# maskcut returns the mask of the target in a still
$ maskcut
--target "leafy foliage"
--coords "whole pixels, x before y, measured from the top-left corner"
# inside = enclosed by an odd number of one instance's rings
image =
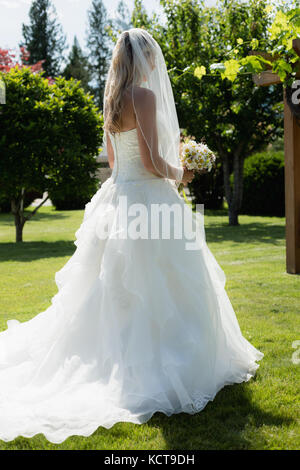
[[[124,1],[125,0],[120,0],[118,4],[116,12],[114,22],[113,20],[114,28],[120,33],[124,30],[132,28],[131,27],[131,17],[129,9],[127,5]]]
[[[87,47],[90,51],[89,56],[89,60],[91,65],[90,69],[94,83],[93,92],[97,106],[102,110],[106,76],[108,69],[108,60],[110,56],[111,40],[110,34],[111,22],[108,20],[107,11],[102,0],[93,0],[92,5],[88,13]]]
[[[222,78],[228,78],[233,81],[237,78],[238,74],[253,73],[259,73],[267,69],[278,75],[284,85],[291,85],[295,79],[297,72],[300,72],[299,56],[293,48],[293,40],[299,38],[300,34],[300,10],[298,2],[294,0],[294,9],[289,2],[284,2],[275,9],[275,7],[261,0],[255,3],[263,5],[262,15],[267,21],[266,35],[262,37],[256,36],[245,40],[241,37],[236,39],[236,44],[232,44],[228,52],[229,60],[225,60],[222,64],[223,68],[214,67],[220,64],[211,64],[210,71],[220,73]],[[262,51],[263,55],[254,56],[249,54],[249,49],[258,50]],[[195,76],[198,76],[199,65],[197,65],[194,71]]]
[[[95,158],[99,152],[103,134],[102,130],[103,120],[93,103],[92,96],[85,93],[79,82],[73,79],[69,80],[60,77],[56,82],[55,97],[58,101],[59,107],[55,106],[56,124],[52,138],[58,149],[58,158],[64,162],[57,167],[53,168],[47,173],[50,181],[49,194],[52,201],[57,208],[69,209],[82,208],[96,191],[98,186],[98,180],[96,176],[96,171],[99,166]],[[72,202],[72,195],[75,200]]]
[[[32,190],[34,191],[29,191],[25,193],[24,198],[24,208],[28,207],[32,204],[35,199],[42,198],[43,194],[37,191]],[[9,198],[3,193],[1,191],[1,187],[0,189],[0,212],[3,213],[10,213],[11,211],[11,202]]]
[[[224,191],[222,167],[221,162],[218,162],[214,170],[207,174],[200,175],[196,173],[195,177],[189,185],[190,192],[192,197],[193,204],[204,204],[204,209],[213,209],[211,210],[221,209],[223,206]]]
[[[16,59],[16,54],[14,54],[12,50],[4,49],[0,49],[0,72],[9,72],[11,68],[18,66],[20,68],[25,67],[29,67],[34,72],[38,72],[42,70],[42,66],[43,60],[29,66],[28,64],[30,55],[28,51],[27,51],[25,47],[20,47],[20,63]]]
[[[280,86],[263,88],[254,85],[251,74],[240,74],[227,52],[238,47],[249,53],[252,39],[263,40],[267,37],[268,16],[265,12],[266,1],[251,0],[247,4],[240,0],[220,0],[218,7],[206,8],[203,3],[195,0],[185,0],[181,2],[166,0],[162,0],[166,21],[165,26],[152,27],[152,32],[162,47],[172,81],[179,121],[182,127],[199,141],[204,137],[209,147],[218,154],[222,164],[224,179],[224,189],[229,209],[229,222],[234,225],[238,223],[238,214],[241,207],[243,188],[243,160],[254,152],[264,148],[266,144],[278,138],[282,133],[282,103],[282,91]],[[229,177],[234,171],[234,186],[230,185]],[[210,72],[212,63],[214,72]]]
[[[50,116],[45,110],[40,110],[40,103],[44,103],[51,99],[51,88],[47,80],[40,74],[33,74],[29,68],[22,68],[14,67],[8,72],[0,76],[5,83],[7,92],[6,105],[1,108],[0,121],[1,132],[0,143],[0,178],[1,188],[5,188],[5,193],[10,199],[17,197],[26,181],[26,188],[44,191],[47,162],[50,158],[51,138],[48,133]]]
[[[255,154],[246,159],[244,170],[244,194],[241,213],[255,215],[284,216],[285,212],[284,174],[284,152],[264,152]]]
[[[62,75],[67,79],[75,78],[80,81],[82,86],[86,92],[90,91],[89,83],[91,79],[91,74],[87,57],[83,53],[80,46],[76,36],[75,36],[72,48],[68,58],[68,63],[64,70]]]
[[[154,21],[153,21],[155,18],[150,19],[144,6],[142,0],[134,0],[134,6],[132,14],[132,21],[133,27],[138,28],[143,28],[148,29],[150,30]]]
[[[52,77],[56,77],[60,72],[61,63],[66,45],[66,40],[61,27],[58,22],[56,12],[51,0],[34,0],[29,11],[30,25],[23,24],[23,40],[21,45],[26,47],[30,55],[30,61],[33,63],[43,60],[43,68],[46,72],[46,76]]]
[[[12,207],[20,237],[24,223],[32,217],[37,209],[30,214],[24,214],[24,198],[27,192],[34,190],[42,193],[46,191],[50,193],[72,187],[74,193],[82,186],[91,189],[91,181],[95,181],[95,173],[98,167],[95,157],[99,152],[103,134],[102,127],[103,122],[98,110],[95,106],[91,95],[85,93],[78,81],[59,78],[52,85],[39,73],[33,74],[28,67],[21,69],[14,67],[7,73],[0,75],[6,85],[7,93],[7,102],[0,115],[0,126],[2,131],[0,139],[0,182],[1,190],[11,201]]]

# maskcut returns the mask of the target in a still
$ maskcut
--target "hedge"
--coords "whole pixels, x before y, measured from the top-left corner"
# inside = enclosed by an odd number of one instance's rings
[[[285,214],[284,174],[284,152],[280,151],[276,152],[265,152],[253,154],[245,160],[244,173],[244,183],[242,207],[240,212],[243,214],[255,215],[284,216]]]

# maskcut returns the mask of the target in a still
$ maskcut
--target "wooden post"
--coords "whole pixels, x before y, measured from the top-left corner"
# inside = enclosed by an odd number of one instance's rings
[[[291,274],[300,274],[300,127],[297,122],[288,105],[284,95],[284,139],[285,161],[285,200],[286,222],[286,262],[287,272]]]
[[[293,274],[300,274],[300,121],[298,125],[297,120],[291,111],[284,92],[284,141],[285,163],[285,202],[286,224],[286,268],[288,273]],[[281,82],[280,77],[269,70],[267,70],[253,76],[254,83],[259,86],[270,86]],[[274,57],[267,53],[253,50],[252,55],[260,55],[273,62]],[[300,38],[293,40],[293,48],[300,58]],[[292,65],[296,72],[295,78],[300,78],[300,72],[299,70],[300,60]]]

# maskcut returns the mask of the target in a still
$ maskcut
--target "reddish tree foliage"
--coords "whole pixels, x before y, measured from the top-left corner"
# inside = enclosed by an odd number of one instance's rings
[[[42,70],[42,65],[45,60],[42,60],[33,65],[29,65],[30,55],[28,51],[27,51],[25,47],[20,47],[20,57],[21,61],[19,63],[16,59],[16,55],[11,50],[7,49],[0,49],[0,72],[9,72],[11,68],[16,67],[16,66],[21,68],[24,67],[30,67],[33,72],[38,72]],[[50,77],[47,77],[47,80],[52,84],[55,80]]]
[[[7,72],[15,65],[14,62],[15,55],[10,52],[9,50],[1,49],[0,47],[0,71]]]

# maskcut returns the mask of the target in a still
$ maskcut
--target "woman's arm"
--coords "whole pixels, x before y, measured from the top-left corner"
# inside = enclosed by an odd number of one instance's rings
[[[178,169],[175,167],[169,164],[159,155],[158,148],[158,139],[156,123],[156,107],[155,94],[150,90],[145,88],[141,88],[136,91],[135,106],[137,110],[139,121],[143,123],[143,133],[137,121],[137,132],[141,157],[143,163],[146,170],[154,174],[159,177],[178,180]],[[150,145],[150,149],[147,144],[147,140]]]
[[[108,159],[109,165],[111,169],[113,169],[114,163],[114,152],[113,148],[108,132],[106,132],[106,143]]]

